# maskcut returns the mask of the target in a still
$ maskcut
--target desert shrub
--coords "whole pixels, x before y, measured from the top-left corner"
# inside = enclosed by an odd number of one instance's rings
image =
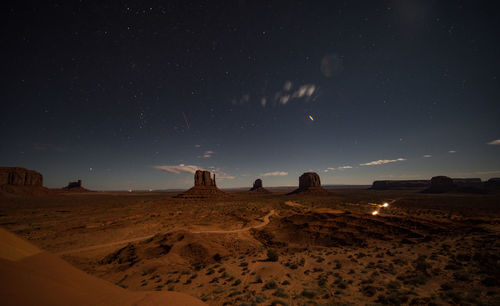
[[[400,282],[396,281],[389,281],[386,287],[389,289],[393,289],[392,290],[396,289],[400,289],[401,287],[401,286]]]
[[[370,285],[366,285],[361,288],[361,291],[365,296],[370,297],[374,296],[376,292],[376,288],[374,286]]]
[[[279,257],[279,256],[276,250],[270,249],[268,249],[267,252],[267,259],[265,260],[269,261],[274,262],[278,261]]]
[[[284,301],[275,299],[275,301],[274,299],[271,303],[271,306],[281,305],[285,306],[289,306],[287,305],[289,304]]]
[[[248,263],[247,262],[243,262],[238,265],[241,267],[247,267],[248,265]]]
[[[303,266],[305,265],[305,259],[303,258],[301,258],[298,263],[298,265]]]
[[[212,292],[215,294],[219,294],[224,292],[225,290],[225,289],[221,287],[219,287],[215,288]]]
[[[286,280],[282,282],[282,285],[290,285],[290,282],[287,280]]]
[[[191,284],[192,280],[191,279],[187,279],[184,284],[187,285],[187,284]]]
[[[453,275],[454,278],[459,281],[469,281],[470,279],[469,275],[466,271],[462,270],[455,272]]]
[[[215,271],[215,270],[211,268],[206,272],[206,275],[210,275],[216,272]]]
[[[328,279],[329,278],[325,275],[320,275],[318,278],[318,285],[321,287],[325,286],[326,283]]]
[[[240,284],[241,284],[241,280],[239,279],[235,281],[232,285],[232,286],[236,286]]]
[[[277,285],[275,281],[273,280],[269,280],[271,281],[266,282],[263,287],[264,290],[271,289],[276,289],[277,287]]]
[[[409,299],[407,293],[394,290],[396,291],[390,291],[388,295],[379,295],[376,301],[377,302],[382,304],[391,305],[400,305],[406,303]]]
[[[312,291],[304,289],[301,294],[303,296],[307,298],[312,299],[316,296],[316,293]]]
[[[243,293],[239,291],[235,291],[231,292],[228,296],[228,297],[232,297],[237,295],[241,295]]]
[[[324,261],[324,258],[319,256],[318,256],[316,260],[317,263],[320,263]]]
[[[288,298],[288,294],[281,288],[277,288],[275,292],[271,295],[278,297],[284,298]]]

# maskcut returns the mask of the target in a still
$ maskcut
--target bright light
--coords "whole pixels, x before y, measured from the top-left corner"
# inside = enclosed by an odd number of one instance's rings
[[[382,206],[384,207],[388,207],[389,205],[389,203],[385,202],[385,204],[384,202]]]
[[[312,121],[314,121],[314,118],[310,115],[309,114],[309,119]]]
[[[373,210],[372,215],[376,215],[380,212],[377,211],[374,211]]]

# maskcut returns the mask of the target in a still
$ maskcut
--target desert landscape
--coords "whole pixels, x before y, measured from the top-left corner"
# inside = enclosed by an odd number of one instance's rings
[[[6,1],[2,8],[2,54],[0,98],[0,306],[132,306],[138,305],[209,306],[404,305],[500,305],[500,1],[453,1],[418,0],[282,1],[63,1],[45,1]]]
[[[86,273],[132,292],[160,291],[185,293],[210,305],[357,305],[361,304],[408,305],[494,305],[499,298],[500,252],[500,218],[498,189],[480,194],[449,192],[436,194],[423,193],[421,189],[380,190],[363,188],[329,189],[322,188],[317,174],[307,173],[301,178],[299,189],[272,189],[254,193],[255,188],[264,189],[261,181],[247,191],[219,190],[208,172],[198,171],[195,175],[195,186],[185,193],[171,192],[122,193],[118,192],[81,192],[81,185],[73,192],[66,190],[46,190],[45,194],[31,195],[4,192],[0,200],[0,226],[43,250],[60,258]]]

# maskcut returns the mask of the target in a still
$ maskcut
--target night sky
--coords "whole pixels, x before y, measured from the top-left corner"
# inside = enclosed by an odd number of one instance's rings
[[[202,168],[216,172],[219,187],[249,187],[256,178],[262,178],[265,186],[297,185],[299,175],[307,171],[317,171],[323,184],[368,184],[377,179],[427,179],[435,175],[488,178],[500,176],[500,6],[497,1],[416,1],[218,1],[193,2],[189,1],[58,1],[3,4],[1,15],[1,126],[0,165],[24,167],[42,172],[47,187],[63,187],[70,181],[82,179],[85,187],[98,190],[187,188],[193,185],[193,169]]]

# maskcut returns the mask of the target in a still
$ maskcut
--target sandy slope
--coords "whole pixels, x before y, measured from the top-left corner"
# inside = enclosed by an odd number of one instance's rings
[[[164,292],[128,291],[101,279],[89,275],[77,269],[61,259],[49,253],[36,248],[28,242],[0,228],[0,298],[2,305],[147,305],[205,305],[204,303],[193,297],[186,294],[174,292]]]

